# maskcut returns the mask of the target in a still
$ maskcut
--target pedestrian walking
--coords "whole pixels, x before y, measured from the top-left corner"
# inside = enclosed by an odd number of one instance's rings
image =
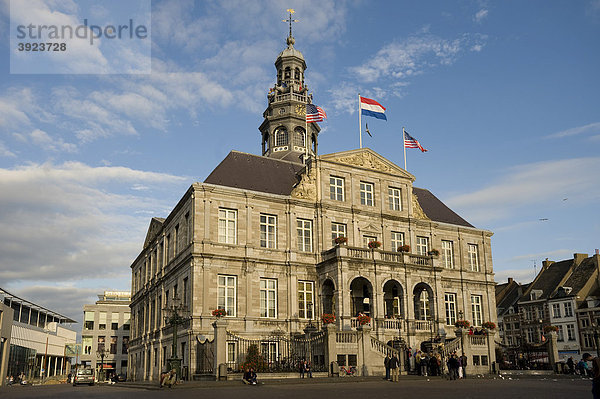
[[[591,361],[592,363],[592,394],[594,399],[600,399],[600,359],[597,357],[593,358],[590,353],[584,353],[583,358],[582,356],[582,361],[586,362]]]
[[[460,362],[462,367],[462,378],[467,378],[466,370],[467,364],[467,360],[468,360],[466,356],[463,352],[460,358]]]
[[[421,368],[421,375],[424,376],[428,376],[428,366],[429,358],[427,354],[428,353],[423,353],[421,357],[421,362],[420,360]]]
[[[393,382],[398,382],[399,378],[399,360],[395,353],[394,353],[390,359],[389,366],[391,371],[392,381]]]
[[[387,354],[384,360],[384,364],[385,370],[386,371],[385,378],[386,380],[390,380],[390,362],[391,358],[389,354]]]

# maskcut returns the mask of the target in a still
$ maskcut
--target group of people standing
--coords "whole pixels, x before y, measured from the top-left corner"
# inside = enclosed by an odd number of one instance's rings
[[[395,353],[391,355],[389,353],[384,360],[384,364],[386,372],[386,380],[394,382],[398,382],[399,378],[399,374],[400,362],[396,354]]]
[[[447,363],[449,374],[450,379],[454,380],[462,378],[466,378],[467,358],[464,353],[459,357],[456,352],[452,352],[448,359]]]
[[[415,367],[418,375],[425,376],[437,376],[441,375],[441,369],[442,361],[441,354],[437,352],[428,353],[418,350],[415,354]]]

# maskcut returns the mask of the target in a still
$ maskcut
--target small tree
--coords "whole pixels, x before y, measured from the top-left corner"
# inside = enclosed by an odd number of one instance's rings
[[[257,344],[253,344],[248,347],[248,350],[245,361],[242,365],[242,370],[247,370],[251,368],[258,372],[262,372],[268,370],[268,364],[260,353]]]

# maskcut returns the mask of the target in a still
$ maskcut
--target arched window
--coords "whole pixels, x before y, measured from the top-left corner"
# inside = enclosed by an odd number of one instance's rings
[[[269,134],[267,133],[265,133],[264,138],[264,145],[265,151],[268,151],[270,147],[269,142]]]
[[[276,130],[275,135],[275,146],[284,146],[288,144],[288,135],[287,130],[283,127],[281,127]]]
[[[285,70],[284,79],[288,79],[291,78],[291,71],[290,67],[286,67]]]
[[[304,147],[305,145],[305,133],[303,128],[297,127],[294,131],[294,140],[293,142],[295,146]]]
[[[296,80],[300,80],[300,71],[297,67],[295,70],[294,79]]]

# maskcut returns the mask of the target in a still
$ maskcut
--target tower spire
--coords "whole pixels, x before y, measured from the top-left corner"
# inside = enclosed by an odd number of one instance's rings
[[[285,22],[289,22],[289,35],[287,39],[287,42],[288,46],[293,45],[295,41],[292,35],[292,22],[299,22],[298,20],[294,19],[292,19],[292,16],[295,12],[295,10],[290,8],[285,11],[289,12],[289,18],[281,21]]]

